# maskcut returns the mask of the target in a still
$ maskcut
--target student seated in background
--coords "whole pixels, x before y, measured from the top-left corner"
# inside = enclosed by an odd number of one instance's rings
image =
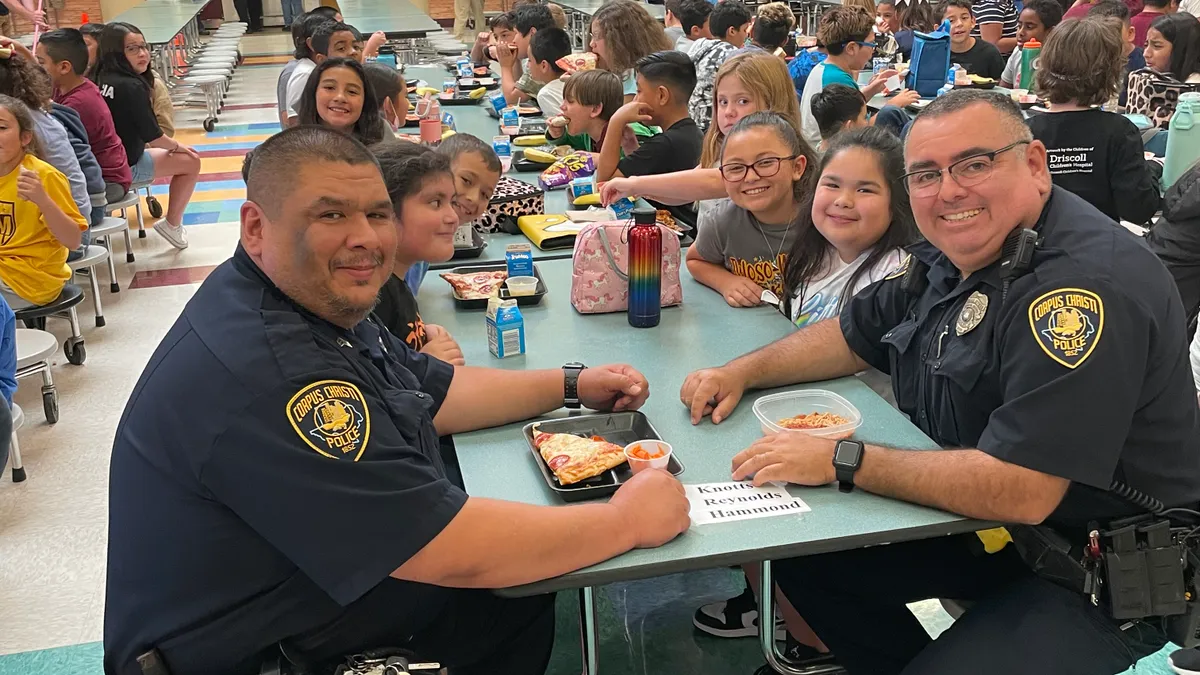
[[[683,35],[676,40],[675,49],[688,54],[692,46],[697,40],[713,38],[710,28],[710,20],[714,5],[706,0],[679,0],[679,17],[680,25]]]
[[[1200,163],[1196,163],[1165,192],[1162,203],[1162,213],[1145,237],[1146,243],[1165,265],[1174,279],[1186,312],[1189,331],[1195,331],[1197,316],[1200,312]],[[1195,368],[1199,354],[1193,342],[1192,355]]]
[[[696,83],[695,66],[687,55],[672,49],[644,56],[635,66],[637,91],[634,101],[620,107],[608,122],[606,137],[615,139],[633,131],[627,129],[630,123],[640,122],[660,127],[664,132],[649,138],[637,149],[621,158],[621,144],[609,143],[602,146],[595,176],[597,182],[604,182],[614,177],[661,174],[687,170],[698,165],[705,136],[688,113],[688,100]],[[657,209],[669,209],[677,219],[690,225],[696,225],[696,211],[692,205],[671,206],[650,202]]]
[[[697,39],[689,50],[688,55],[696,65],[697,84],[689,101],[689,113],[704,132],[712,119],[714,79],[718,70],[735,51],[743,46],[748,34],[752,18],[750,12],[740,0],[726,0],[716,5],[708,19],[713,39]]]
[[[293,59],[286,63],[278,76],[276,88],[277,100],[277,109],[279,116],[281,128],[287,128],[289,115],[288,110],[288,87],[292,75],[300,65],[302,61],[312,61],[312,52],[308,42],[317,26],[329,20],[320,14],[310,12],[294,20],[290,32],[293,45]]]
[[[1200,23],[1195,16],[1185,13],[1177,13],[1159,17],[1152,23],[1147,33],[1144,55],[1147,66],[1159,74],[1168,75],[1183,83],[1200,83]]]
[[[119,201],[128,191],[131,184],[131,173],[121,141],[115,130],[112,115],[96,84],[83,76],[87,67],[88,54],[84,38],[78,30],[68,28],[51,31],[41,36],[37,49],[36,58],[49,75],[54,87],[54,101],[71,108],[77,113],[86,133],[86,138],[100,168],[105,187],[105,195],[108,202]]]
[[[548,119],[558,115],[561,109],[565,83],[562,77],[566,72],[556,61],[571,54],[571,41],[566,32],[558,27],[537,32],[530,41],[529,48],[528,73],[532,79],[542,85],[537,94],[537,102],[543,116]]]
[[[614,73],[604,70],[592,70],[574,74],[566,80],[560,116],[549,120],[546,135],[549,141],[557,145],[568,145],[575,149],[600,154],[605,141],[609,120],[623,104],[623,91],[620,78]],[[621,147],[624,137],[619,136],[609,141]],[[631,145],[622,148],[622,152],[637,149]]]
[[[514,18],[512,12],[505,12],[491,17],[488,21],[489,30],[478,33],[472,47],[471,56],[473,64],[483,64],[497,60],[496,46],[500,44],[512,44],[515,33]]]
[[[975,22],[971,35],[993,45],[1006,58],[1018,45],[1017,35],[1019,19],[1017,9],[1013,0],[973,0],[971,12]]]
[[[374,91],[379,104],[379,111],[382,118],[390,127],[393,132],[404,126],[410,106],[406,91],[406,83],[403,73],[395,68],[379,62],[369,62],[363,65],[367,80]]]
[[[973,37],[972,32],[976,25],[975,20],[972,15],[972,0],[948,0],[945,4],[944,18],[950,22],[951,52],[951,62],[965,68],[968,73],[997,80],[1002,77],[1005,65],[1005,60],[995,45],[981,38]]]
[[[472,135],[460,133],[452,136],[441,142],[436,149],[450,160],[450,167],[454,180],[453,206],[462,224],[470,223],[481,217],[486,210],[503,172],[503,166],[494,149],[487,143]]]
[[[785,54],[784,48],[796,24],[795,15],[787,4],[783,2],[771,2],[758,7],[755,18],[752,24],[750,35],[751,44],[736,50],[734,54],[742,53],[753,50],[762,51],[782,58]]]
[[[933,31],[939,23],[933,3],[910,3],[900,15],[900,29],[894,36],[898,52],[904,61],[911,61],[911,53],[913,46],[915,32],[921,32],[928,33]]]
[[[867,106],[862,94],[857,88],[842,84],[833,84],[815,94],[811,102],[811,112],[820,130],[822,141],[817,151],[823,153],[828,146],[829,140],[842,131],[870,125],[867,115]]]
[[[105,26],[103,23],[88,23],[80,26],[79,31],[83,36],[88,52],[88,62],[86,75],[90,80],[93,76],[98,57],[99,38]]]
[[[1017,36],[1018,43],[1022,48],[1029,40],[1035,40],[1044,46],[1050,33],[1063,19],[1062,6],[1055,0],[1028,0],[1020,13]],[[1019,83],[1022,65],[1021,49],[1015,49],[1008,59],[1000,79],[1000,87],[1015,88]],[[1125,6],[1118,0],[1111,0],[1111,2]],[[1031,85],[1023,88],[1032,89]]]
[[[1143,48],[1147,45],[1148,32],[1152,23],[1162,16],[1173,14],[1179,11],[1179,0],[1144,0],[1142,11],[1130,19],[1135,32],[1134,41],[1136,47]]]
[[[1124,75],[1125,61],[1120,34],[1109,20],[1090,19],[1065,21],[1054,30],[1042,50],[1036,75],[1037,89],[1048,102],[1049,112],[1027,120],[1035,138],[1045,144],[1048,157],[1048,167],[1054,184],[1077,194],[1114,220],[1125,220],[1137,224],[1145,224],[1158,209],[1160,202],[1158,184],[1162,167],[1145,159],[1141,133],[1133,123],[1122,115],[1096,108],[1114,96]]]
[[[386,130],[383,118],[379,113],[380,105],[373,88],[365,73],[362,64],[352,58],[332,58],[323,61],[311,74],[299,104],[299,124],[327,126],[352,136],[367,145],[378,143],[384,139]]]
[[[679,18],[680,12],[680,8],[682,0],[667,0],[664,4],[664,33],[671,42],[675,43],[685,35]]]
[[[412,266],[422,261],[443,262],[451,259],[454,252],[454,236],[460,222],[452,204],[456,190],[449,158],[429,147],[401,140],[391,140],[371,147],[380,166],[394,210],[394,218],[398,232],[395,268],[381,289],[374,313],[383,326],[412,349],[458,366],[465,365],[460,347],[444,327],[423,322],[415,295],[403,278]]]
[[[557,28],[554,18],[546,5],[534,4],[520,6],[513,11],[515,30],[512,44],[504,43],[497,44],[495,49],[500,67],[502,91],[508,104],[513,105],[525,99],[535,98],[542,87],[542,83],[535,81],[521,61],[529,56],[529,44],[538,31]]]
[[[641,58],[655,52],[668,50],[674,48],[660,23],[651,17],[644,4],[635,0],[608,0],[594,15],[591,23],[590,48],[597,58],[597,67],[617,73],[622,79],[624,103],[630,103],[636,93],[636,82],[633,68]]]
[[[0,95],[0,200],[13,205],[9,235],[0,239],[0,291],[8,302],[17,306],[42,305],[55,299],[72,274],[66,264],[68,252],[80,246],[87,221],[80,213],[63,174],[36,156],[38,146],[31,113],[25,103],[6,95]]]
[[[170,178],[167,210],[164,218],[155,223],[153,229],[177,249],[185,249],[188,244],[182,221],[199,176],[201,159],[195,150],[165,135],[159,127],[151,105],[152,76],[149,72],[150,53],[144,37],[136,27],[125,23],[115,22],[107,25],[101,36],[99,57],[94,79],[112,115],[116,131],[125,149],[134,184],[148,183],[157,178]]]
[[[351,58],[353,54],[355,30],[345,23],[323,21],[313,28],[312,35],[307,41],[309,52],[308,57],[299,59],[288,82],[287,91],[288,125],[295,125],[299,112],[298,106],[311,74],[320,63],[329,58]]]
[[[893,36],[901,30],[901,14],[896,5],[896,0],[882,0],[876,4],[876,9],[875,13],[877,26],[881,32]]]
[[[1130,19],[1131,15],[1129,7],[1121,0],[1099,0],[1090,6],[1086,18],[1113,18],[1121,23],[1123,48],[1126,58],[1126,74],[1121,83],[1117,104],[1122,110],[1126,104],[1128,91],[1127,87],[1128,79],[1128,74],[1146,67],[1146,63],[1143,50],[1136,47],[1134,43],[1134,31]]]

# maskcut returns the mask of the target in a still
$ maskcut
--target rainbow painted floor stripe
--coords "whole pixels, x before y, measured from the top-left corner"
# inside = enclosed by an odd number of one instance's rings
[[[188,130],[180,131],[175,137],[181,142],[192,146],[201,154],[202,164],[200,180],[185,212],[183,225],[208,224],[222,222],[236,222],[239,218],[239,210],[245,198],[245,184],[241,179],[240,172],[244,156],[261,142],[281,129],[279,123],[256,123],[258,124],[224,125],[210,133]],[[152,194],[166,207],[169,188],[167,179],[159,179],[151,188]],[[273,104],[250,104],[249,107],[275,108]]]

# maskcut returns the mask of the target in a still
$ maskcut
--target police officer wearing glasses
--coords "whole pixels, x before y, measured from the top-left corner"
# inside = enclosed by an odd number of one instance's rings
[[[899,408],[944,450],[921,452],[788,433],[763,438],[733,458],[733,478],[860,489],[1010,526],[1019,544],[1031,524],[1079,549],[1094,522],[1103,524],[1145,510],[1114,494],[1114,481],[1175,507],[1194,507],[1200,499],[1200,416],[1187,364],[1184,311],[1170,275],[1143,243],[1081,199],[1051,184],[1044,145],[1033,139],[1019,109],[1008,97],[989,92],[957,91],[935,99],[916,119],[907,137],[905,179],[917,225],[927,240],[911,247],[907,269],[865,289],[844,307],[839,321],[824,321],[720,367],[690,374],[680,394],[697,424],[708,413],[717,424],[731,413],[746,390],[841,377],[872,366],[890,374]],[[987,546],[973,533],[776,562],[777,582],[788,598],[851,675],[932,674],[1060,675],[1118,673],[1166,643],[1161,617],[1120,621],[1082,590],[1041,577],[1024,561],[1026,546]],[[931,597],[973,602],[951,629],[932,641],[904,604]]]

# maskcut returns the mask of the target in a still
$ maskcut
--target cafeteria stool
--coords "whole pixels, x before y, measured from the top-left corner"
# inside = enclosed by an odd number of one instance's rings
[[[203,95],[207,115],[202,124],[206,132],[213,132],[222,108],[223,89],[227,79],[225,75],[194,75],[190,74],[181,80],[181,85],[194,87],[200,89]]]
[[[76,284],[66,283],[58,297],[44,305],[13,306],[16,319],[25,323],[26,327],[44,330],[47,317],[64,318],[69,321],[71,333],[63,345],[68,362],[74,365],[82,365],[87,357],[76,309],[76,306],[81,303],[84,297],[83,291]]]
[[[16,332],[17,357],[16,362],[16,380],[40,374],[42,381],[41,391],[45,416],[48,424],[55,424],[59,419],[59,410],[57,392],[51,373],[50,358],[57,353],[58,346],[54,335],[42,330],[19,328]]]
[[[73,275],[81,269],[86,269],[92,292],[94,306],[96,327],[102,327],[106,325],[106,321],[103,312],[99,286],[96,270],[97,266],[111,259],[108,248],[97,245],[86,245],[83,256],[67,263]]]
[[[131,207],[135,209],[137,217],[139,230],[139,238],[145,238],[144,223],[141,208],[140,196],[137,191],[143,187],[149,188],[149,183],[143,184],[131,185],[130,189],[120,200],[106,204],[106,214],[111,216],[119,210],[128,223],[127,209]],[[134,262],[134,257],[131,246],[127,251],[127,262]]]
[[[107,261],[110,277],[110,292],[115,293],[120,292],[120,286],[117,280],[113,250],[111,242],[111,236],[119,232],[123,233],[127,252],[127,261],[133,262],[132,246],[130,237],[128,219],[108,216],[104,218],[99,224],[89,229],[89,234],[93,241],[102,243],[109,253]]]
[[[13,430],[11,438],[11,448],[10,452],[12,465],[12,479],[14,483],[24,482],[27,476],[22,463],[18,439],[17,432],[23,424],[24,420],[23,412],[19,405],[13,403],[11,411],[13,422]]]

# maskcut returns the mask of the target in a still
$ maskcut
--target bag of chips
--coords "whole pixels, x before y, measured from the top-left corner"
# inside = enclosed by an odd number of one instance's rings
[[[592,176],[595,171],[594,161],[590,153],[580,152],[575,152],[555,162],[540,175],[539,182],[545,191],[565,187],[575,178]]]

